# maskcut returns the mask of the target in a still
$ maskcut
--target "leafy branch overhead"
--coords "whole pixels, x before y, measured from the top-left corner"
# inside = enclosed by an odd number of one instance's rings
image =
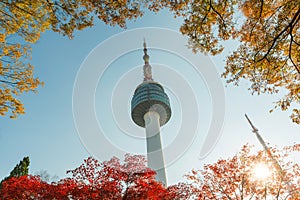
[[[214,55],[223,51],[223,47],[220,42],[231,39],[239,40],[239,45],[235,51],[227,57],[225,71],[222,76],[226,78],[228,83],[233,83],[237,85],[241,79],[245,79],[251,82],[250,90],[254,93],[276,93],[280,90],[286,91],[286,95],[282,99],[278,101],[276,107],[286,110],[293,105],[294,108],[291,117],[294,122],[300,124],[300,112],[299,108],[300,100],[300,37],[299,33],[300,21],[300,1],[266,0],[246,0],[240,1],[230,0],[226,1],[218,0],[210,0],[206,1],[194,1],[186,7],[185,19],[184,23],[181,27],[182,34],[187,35],[189,39],[189,46],[196,52],[200,51]]]
[[[254,93],[276,93],[280,91],[287,93],[275,105],[283,110],[292,110],[291,119],[300,125],[300,39],[299,31],[300,21],[300,0],[240,0],[174,0],[168,1],[148,0],[133,1],[119,0],[100,1],[86,0],[63,0],[11,1],[5,0],[0,2],[0,98],[0,114],[5,115],[11,110],[11,118],[24,113],[24,108],[22,103],[18,98],[23,91],[36,91],[37,87],[43,83],[33,75],[33,66],[27,63],[31,56],[30,45],[38,40],[42,32],[49,30],[60,33],[71,38],[75,30],[80,30],[93,25],[95,17],[109,25],[118,25],[125,28],[127,20],[131,20],[142,16],[146,10],[157,12],[162,9],[169,9],[175,17],[182,17],[184,21],[180,29],[181,33],[189,38],[189,46],[195,52],[201,52],[215,55],[223,51],[222,42],[228,40],[239,40],[239,45],[227,58],[224,72],[222,76],[230,83],[238,84],[241,79],[245,79],[251,82],[250,90]]]
[[[31,57],[31,45],[39,40],[41,33],[49,29],[67,36],[72,39],[73,30],[80,30],[93,25],[95,15],[101,20],[111,25],[117,24],[124,28],[126,19],[130,19],[136,17],[141,16],[141,13],[135,4],[124,1],[108,1],[102,2],[79,0],[61,0],[57,1],[51,0],[41,0],[33,1],[29,0],[17,1],[12,1],[4,0],[0,2],[0,115],[4,116],[9,112],[11,118],[15,118],[20,114],[25,114],[23,103],[18,99],[21,93],[31,91],[36,92],[39,85],[43,84],[39,79],[35,77],[33,72],[34,68],[28,61]]]

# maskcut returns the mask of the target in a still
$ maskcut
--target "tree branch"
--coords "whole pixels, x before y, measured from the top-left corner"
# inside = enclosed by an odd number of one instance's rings
[[[219,16],[223,23],[224,27],[226,27],[225,21],[224,20],[220,13],[217,11],[215,9],[212,4],[212,1],[210,0],[210,6],[215,13]]]
[[[292,29],[292,25],[290,28],[290,33],[289,33],[291,38],[289,46],[289,56],[290,60],[297,71],[299,75],[300,74],[300,70],[297,66],[295,62],[294,62],[291,54],[292,52],[292,48],[293,38]],[[300,16],[298,19],[299,21]],[[296,22],[297,24],[297,21]]]
[[[259,62],[266,58],[269,54],[273,48],[275,44],[281,35],[284,33],[290,28],[292,29],[294,26],[293,24],[298,22],[300,13],[300,9],[298,9],[298,11],[296,13],[293,18],[288,25],[289,26],[287,26],[275,37],[274,38],[272,41],[273,41],[271,45],[268,50],[263,57],[256,61],[257,62]],[[259,52],[259,50],[254,56],[254,62],[256,56]]]

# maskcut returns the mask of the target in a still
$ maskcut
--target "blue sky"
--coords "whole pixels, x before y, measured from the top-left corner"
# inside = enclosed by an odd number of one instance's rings
[[[104,41],[114,35],[137,28],[154,27],[167,28],[178,32],[181,21],[180,19],[174,19],[168,12],[164,11],[157,14],[147,13],[144,17],[133,22],[129,22],[126,30],[116,27],[111,27],[99,22],[93,27],[80,32],[76,32],[73,40],[51,32],[44,33],[33,49],[32,63],[35,67],[35,75],[45,82],[45,87],[40,88],[38,94],[26,93],[21,98],[25,105],[26,114],[14,120],[4,117],[0,118],[0,178],[7,176],[13,167],[25,156],[29,156],[31,161],[30,173],[34,173],[42,169],[46,170],[52,175],[57,175],[63,179],[66,170],[75,168],[81,164],[83,159],[94,153],[82,143],[73,118],[72,101],[73,87],[80,67],[91,51]],[[226,158],[237,153],[240,147],[247,142],[261,147],[251,131],[244,114],[248,114],[263,136],[270,144],[280,146],[293,144],[300,141],[300,126],[292,123],[287,112],[275,111],[272,115],[268,112],[273,106],[272,102],[278,101],[279,95],[268,95],[252,96],[247,88],[250,84],[243,80],[239,87],[228,86],[224,84],[225,90],[225,119],[221,136],[212,152],[205,159],[199,159],[200,150],[212,116],[212,105],[209,92],[203,78],[194,76],[192,67],[179,57],[166,52],[150,48],[148,52],[153,69],[153,77],[164,85],[171,99],[173,115],[169,123],[161,129],[164,146],[172,145],[177,136],[175,132],[180,127],[182,108],[186,108],[174,86],[170,85],[172,77],[163,69],[171,69],[184,77],[194,92],[198,106],[200,125],[195,139],[189,148],[179,159],[168,166],[167,171],[168,180],[171,184],[180,181],[183,174],[194,168],[199,168],[205,163],[211,163],[220,158]],[[115,123],[114,113],[122,113],[124,122],[130,123],[130,114],[126,119],[126,112],[129,113],[129,98],[135,88],[142,80],[141,68],[143,64],[141,49],[144,35],[136,38],[136,50],[123,55],[112,61],[97,86],[95,93],[95,111],[98,121],[103,124],[102,130],[110,140],[125,151],[137,153],[145,153],[145,142],[140,138],[136,141],[128,141],[119,136],[125,132],[120,132]],[[237,46],[235,42],[226,42],[225,50],[222,54],[210,58],[217,70],[222,74],[225,56]],[[108,52],[113,55],[115,49],[132,45],[131,40],[125,41],[112,45]],[[152,38],[147,38],[149,47],[153,43],[165,39],[160,37]],[[99,151],[110,156],[110,152],[102,146],[99,140]],[[130,124],[134,133],[139,132],[143,134],[144,130]],[[119,105],[121,110],[112,111],[110,104]],[[121,95],[124,99],[118,99],[113,95]],[[104,59],[99,55],[99,64]],[[128,92],[122,88],[132,88]],[[190,117],[191,122],[196,118]]]

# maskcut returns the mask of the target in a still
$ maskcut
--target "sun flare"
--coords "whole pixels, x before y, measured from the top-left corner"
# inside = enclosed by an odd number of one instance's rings
[[[255,165],[253,169],[253,175],[256,180],[264,180],[270,177],[272,172],[271,171],[270,167],[267,165],[263,163],[259,163]]]

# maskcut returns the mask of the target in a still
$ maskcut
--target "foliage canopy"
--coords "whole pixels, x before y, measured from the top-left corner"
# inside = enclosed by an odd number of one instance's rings
[[[42,0],[34,1],[26,0],[20,1],[16,0],[12,1],[2,0],[0,4],[0,114],[4,115],[11,110],[13,118],[25,112],[22,102],[17,98],[23,91],[35,91],[42,82],[33,76],[33,66],[26,61],[31,56],[30,45],[39,39],[41,32],[49,29],[72,38],[74,30],[81,30],[87,27],[93,26],[94,17],[110,25],[118,25],[126,28],[126,21],[141,17],[146,10],[157,12],[162,9],[168,9],[177,17],[183,17],[184,21],[180,29],[181,33],[189,38],[189,46],[196,52],[208,53],[213,55],[223,52],[222,41],[233,39],[239,41],[239,46],[227,58],[224,72],[222,76],[226,78],[228,83],[239,84],[240,79],[245,79],[251,82],[249,89],[254,93],[276,93],[280,91],[285,92],[284,96],[276,102],[275,108],[279,108],[283,110],[292,109],[291,117],[294,122],[300,124],[300,111],[299,107],[300,99],[300,37],[299,32],[300,22],[300,0],[294,0],[224,0],[176,0],[166,1],[150,0],[130,1],[120,0],[116,1],[70,0]]]
[[[31,57],[31,45],[39,40],[41,33],[47,30],[51,30],[72,38],[75,30],[80,30],[92,26],[95,16],[109,25],[118,25],[125,28],[126,20],[143,15],[139,9],[139,5],[125,1],[108,1],[62,0],[36,0],[38,1],[24,0],[21,1],[17,0],[4,0],[0,2],[0,115],[4,116],[9,112],[11,118],[15,118],[20,114],[25,114],[23,103],[19,99],[20,94],[31,91],[36,92],[39,85],[44,85],[38,78],[34,77],[33,71],[34,67],[28,61]]]
[[[293,122],[300,124],[300,112],[299,108],[300,102],[300,36],[299,32],[300,24],[300,0],[294,0],[289,1],[281,0],[244,0],[240,1],[232,0],[194,0],[181,2],[181,12],[185,19],[180,31],[189,38],[189,46],[196,52],[209,53],[213,55],[217,54],[223,51],[222,41],[234,39],[239,41],[239,46],[227,57],[225,70],[222,76],[227,79],[227,83],[233,83],[237,86],[242,78],[250,81],[251,85],[249,88],[253,93],[276,93],[280,91],[287,93],[280,100],[276,102],[275,108],[279,107],[283,110],[292,109],[291,117]]]

